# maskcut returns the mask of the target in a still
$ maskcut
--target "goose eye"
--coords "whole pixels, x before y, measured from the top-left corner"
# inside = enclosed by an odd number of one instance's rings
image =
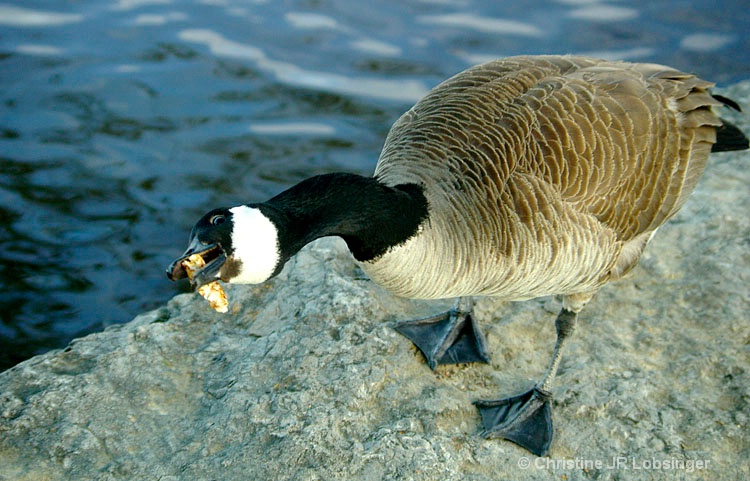
[[[213,225],[218,225],[222,224],[226,221],[226,217],[223,215],[213,215],[215,216],[211,217],[210,222]]]

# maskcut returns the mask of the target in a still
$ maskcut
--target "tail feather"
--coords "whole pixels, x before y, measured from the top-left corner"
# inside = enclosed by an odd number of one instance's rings
[[[741,112],[742,110],[739,104],[733,100],[718,94],[712,94],[712,97],[722,103],[726,106],[731,108],[737,111],[737,112]]]
[[[716,143],[712,144],[711,152],[719,152],[745,150],[749,148],[749,143],[748,139],[742,131],[734,125],[721,118],[722,125],[716,129]]]

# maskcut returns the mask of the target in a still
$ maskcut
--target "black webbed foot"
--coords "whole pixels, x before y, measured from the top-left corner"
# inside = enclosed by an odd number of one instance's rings
[[[400,322],[394,327],[397,331],[409,339],[422,351],[430,368],[434,370],[439,364],[449,364],[475,362],[489,363],[490,359],[485,338],[470,311],[465,313],[458,309],[454,309],[446,313],[440,315],[414,321]]]
[[[553,428],[551,414],[550,394],[535,387],[530,391],[520,395],[500,400],[486,401],[478,401],[474,403],[479,409],[486,438],[501,438],[509,440],[528,450],[538,456],[544,456],[549,451],[553,436]]]

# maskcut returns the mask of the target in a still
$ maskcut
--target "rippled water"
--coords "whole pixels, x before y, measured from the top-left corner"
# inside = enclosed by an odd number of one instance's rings
[[[19,1],[0,4],[0,282],[3,292],[0,331],[0,370],[48,348],[63,346],[73,337],[128,320],[141,311],[158,306],[182,288],[167,281],[162,270],[183,249],[192,223],[204,211],[218,205],[260,200],[310,175],[337,170],[371,173],[385,134],[394,119],[439,81],[469,65],[500,56],[527,53],[577,53],[667,63],[725,84],[750,77],[749,6],[737,1],[601,2],[593,0],[537,1],[386,1],[143,0]]]

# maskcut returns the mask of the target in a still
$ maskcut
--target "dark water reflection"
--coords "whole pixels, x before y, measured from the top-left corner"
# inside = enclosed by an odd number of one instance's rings
[[[135,314],[159,305],[183,288],[167,282],[162,269],[183,247],[195,217],[213,206],[262,199],[310,175],[336,170],[371,173],[388,127],[398,115],[437,82],[471,64],[499,56],[524,53],[584,53],[671,64],[725,84],[750,77],[749,10],[734,1],[609,2],[555,1],[510,2],[484,1],[368,1],[118,0],[0,2],[0,283],[3,295],[0,330],[0,370],[43,350],[65,345],[71,338],[131,319]]]

